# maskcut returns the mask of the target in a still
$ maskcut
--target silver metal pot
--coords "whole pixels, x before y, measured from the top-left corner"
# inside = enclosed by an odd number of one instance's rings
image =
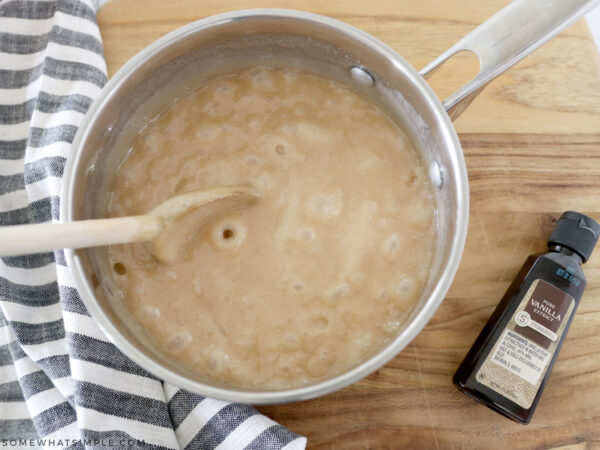
[[[329,393],[364,377],[386,363],[407,346],[428,322],[444,298],[457,271],[467,232],[469,201],[468,180],[460,143],[452,122],[489,81],[581,16],[599,1],[571,0],[517,0],[475,30],[419,73],[393,50],[366,33],[336,20],[303,12],[283,10],[254,10],[229,13],[194,22],[163,37],[132,58],[109,82],[84,119],[74,142],[74,154],[66,167],[61,204],[62,221],[68,221],[102,217],[106,211],[106,202],[102,193],[114,174],[115,143],[132,114],[162,86],[183,74],[194,74],[198,81],[238,67],[260,64],[293,66],[339,80],[358,89],[384,108],[411,137],[429,171],[437,196],[437,249],[427,286],[405,325],[396,338],[371,358],[343,374],[319,383],[295,389],[272,391],[241,390],[219,385],[181,368],[144,339],[138,326],[124,312],[106,260],[105,249],[65,250],[67,261],[72,270],[77,289],[90,312],[106,335],[130,358],[153,374],[175,385],[204,395],[228,400],[259,404],[298,401]],[[459,50],[470,50],[479,56],[482,68],[477,76],[442,103],[437,98],[424,79],[446,60]]]

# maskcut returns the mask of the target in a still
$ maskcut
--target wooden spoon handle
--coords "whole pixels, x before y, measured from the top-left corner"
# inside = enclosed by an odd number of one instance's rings
[[[128,217],[80,221],[58,224],[38,224],[0,227],[0,256],[11,256],[38,253],[67,248],[80,248],[114,244],[144,241],[151,239],[157,235],[160,230],[160,225],[156,218],[146,215]]]

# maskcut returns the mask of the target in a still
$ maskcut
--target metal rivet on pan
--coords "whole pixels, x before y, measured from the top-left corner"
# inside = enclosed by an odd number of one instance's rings
[[[443,167],[438,163],[440,162],[433,160],[429,167],[429,176],[432,183],[434,187],[439,188],[443,187],[444,179],[444,171]]]
[[[353,80],[358,84],[365,87],[371,87],[375,85],[375,80],[373,76],[369,73],[365,67],[361,66],[354,66],[350,68],[350,73]]]

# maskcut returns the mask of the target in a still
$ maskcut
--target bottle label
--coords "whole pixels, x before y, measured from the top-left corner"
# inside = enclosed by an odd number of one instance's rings
[[[541,279],[536,279],[531,285],[501,336],[477,372],[476,381],[492,389],[525,409],[530,409],[546,371],[575,306],[575,302],[573,298],[556,287]]]

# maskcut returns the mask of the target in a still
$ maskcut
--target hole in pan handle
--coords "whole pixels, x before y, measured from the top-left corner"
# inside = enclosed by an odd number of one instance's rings
[[[456,119],[487,84],[492,80],[583,16],[587,12],[600,3],[600,0],[515,0],[463,38],[420,71],[423,77],[428,78],[447,60],[460,51],[472,51],[480,60],[480,69],[478,74],[442,102],[452,120]]]

